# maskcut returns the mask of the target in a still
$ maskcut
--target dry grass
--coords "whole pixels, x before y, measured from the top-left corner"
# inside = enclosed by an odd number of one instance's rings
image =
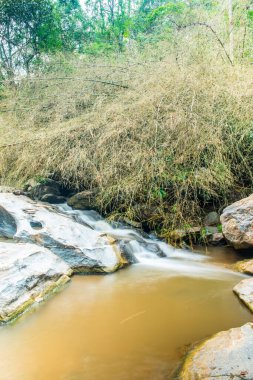
[[[252,191],[253,164],[252,85],[252,69],[247,67],[229,67],[225,64],[213,65],[202,64],[178,66],[173,56],[148,63],[136,56],[123,62],[123,58],[109,62],[90,62],[76,59],[68,60],[60,64],[53,63],[49,74],[41,73],[39,78],[31,82],[25,81],[16,88],[7,90],[1,105],[7,111],[2,114],[3,122],[0,128],[0,172],[2,184],[22,184],[29,178],[40,175],[45,177],[52,174],[66,185],[77,190],[98,189],[97,208],[106,213],[124,213],[128,218],[144,221],[151,227],[156,227],[162,232],[175,226],[198,223],[205,210],[222,208],[229,202]],[[85,82],[85,78],[107,81],[130,86],[125,88],[97,82]],[[67,76],[75,79],[71,80],[51,79]]]

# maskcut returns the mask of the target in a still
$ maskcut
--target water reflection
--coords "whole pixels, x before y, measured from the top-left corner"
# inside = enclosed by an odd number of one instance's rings
[[[250,313],[238,301],[232,292],[232,287],[240,280],[238,276],[219,267],[212,267],[210,276],[191,276],[186,275],[181,267],[177,265],[177,275],[169,268],[154,267],[143,264],[137,264],[127,269],[105,277],[100,276],[74,277],[70,286],[39,308],[36,313],[26,314],[16,325],[0,328],[0,371],[2,380],[93,380],[164,379],[169,379],[171,372],[178,362],[185,346],[221,330],[240,325],[252,319]],[[207,271],[209,264],[204,264]],[[213,276],[214,268],[217,276]],[[197,262],[193,265],[203,265]]]

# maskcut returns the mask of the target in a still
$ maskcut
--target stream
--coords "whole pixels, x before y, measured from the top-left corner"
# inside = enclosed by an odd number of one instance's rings
[[[57,207],[62,212],[71,214],[79,223],[85,224],[96,230],[108,233],[118,239],[129,240],[128,251],[135,256],[138,262],[111,275],[74,276],[68,286],[45,303],[22,316],[16,323],[0,327],[0,380],[138,380],[163,380],[172,378],[172,374],[186,351],[192,344],[220,331],[239,326],[252,320],[252,315],[239,301],[232,291],[233,286],[246,276],[231,271],[226,267],[239,259],[235,251],[230,248],[210,248],[206,250],[196,248],[196,252],[175,249],[151,236],[143,236],[134,230],[119,226],[110,225],[94,211],[72,211],[67,205]]]

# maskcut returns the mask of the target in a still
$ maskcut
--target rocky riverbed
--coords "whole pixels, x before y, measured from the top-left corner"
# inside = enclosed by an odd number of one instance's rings
[[[253,323],[249,323],[244,326],[221,332],[201,343],[188,353],[176,377],[179,380],[199,380],[203,379],[208,380],[221,379],[223,380],[238,379],[253,380]],[[223,234],[228,243],[236,249],[246,249],[249,256],[253,257],[253,194],[247,198],[241,200],[224,209],[221,219]],[[247,307],[253,312],[253,278],[246,278],[236,285],[233,290]],[[253,258],[239,262],[232,268],[248,275],[253,275]]]
[[[78,212],[65,212],[63,208],[56,208],[48,204],[33,200],[23,195],[16,195],[11,192],[1,192],[0,197],[0,237],[7,240],[0,240],[0,323],[5,323],[17,318],[27,310],[48,298],[51,294],[60,289],[68,282],[73,273],[89,274],[94,273],[111,273],[125,266],[138,261],[133,252],[138,252],[142,255],[149,255],[157,257],[169,257],[165,243],[147,239],[134,230],[114,230],[108,227],[99,219],[92,222],[81,218]],[[210,379],[218,378],[223,379],[252,379],[253,357],[252,334],[253,324],[248,324],[217,334],[206,341],[196,346],[186,357],[176,377],[181,380]],[[227,207],[221,216],[223,232],[223,238],[236,249],[247,249],[249,259],[235,264],[232,269],[249,275],[253,273],[253,261],[250,249],[253,249],[253,200],[252,196]],[[247,277],[234,287],[234,291],[246,306],[253,312],[253,278]]]
[[[0,243],[0,322],[6,322],[17,317],[33,305],[43,300],[68,281],[72,273],[111,273],[128,264],[128,260],[114,239],[108,235],[97,232],[88,226],[77,222],[70,216],[56,210],[52,206],[33,201],[25,196],[8,193],[0,193],[0,237],[9,239]]]

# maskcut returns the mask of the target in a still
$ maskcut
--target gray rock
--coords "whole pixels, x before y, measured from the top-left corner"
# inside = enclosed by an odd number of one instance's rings
[[[212,235],[216,233],[218,233],[218,228],[214,226],[206,226],[205,229],[207,235]]]
[[[32,306],[37,304],[42,301],[50,294],[69,281],[72,271],[66,263],[47,249],[33,244],[23,243],[12,243],[0,242],[0,323],[7,322],[18,317],[25,311]]]
[[[83,191],[74,195],[68,199],[67,204],[74,209],[83,210],[87,210],[94,209],[95,207],[94,201],[95,195],[96,195],[94,191],[90,191],[86,190],[87,191]]]
[[[33,186],[28,187],[29,196],[33,199],[38,200],[42,200],[42,197],[49,194],[52,195],[56,196],[60,196],[61,195],[60,184],[56,181],[49,179],[45,179],[42,183],[38,183]]]
[[[17,227],[16,222],[14,217],[10,214],[3,208],[2,208],[0,204],[0,236],[8,238],[12,238],[17,232]]]
[[[64,203],[66,202],[66,198],[62,196],[53,194],[46,194],[42,196],[41,199],[42,202],[45,202],[53,204],[59,204]]]
[[[245,279],[243,280],[233,288],[233,290],[238,296],[253,313],[253,278],[248,278],[250,279]]]
[[[214,211],[213,211],[209,213],[205,216],[204,221],[204,225],[207,226],[217,226],[220,222],[220,217],[218,213]]]
[[[5,237],[13,237],[22,241],[29,242],[34,242],[48,248],[68,263],[75,272],[94,272],[105,273],[112,272],[127,264],[126,260],[122,255],[120,250],[116,244],[114,239],[107,235],[102,236],[101,233],[77,222],[71,217],[56,211],[53,207],[37,202],[37,203],[24,196],[16,196],[12,194],[0,194],[0,236]]]
[[[253,323],[249,323],[241,327],[232,329],[218,333],[203,343],[199,344],[195,349],[188,354],[177,377],[178,380],[215,380],[213,379],[230,380],[232,379],[237,380],[242,379],[249,380],[253,379]]]
[[[122,242],[121,241],[120,246],[122,251],[127,260],[130,264],[134,264],[138,263],[138,261],[133,252],[132,245],[131,247],[131,242],[126,242],[128,243]]]
[[[122,218],[118,218],[118,221],[128,225],[134,228],[141,228],[142,226],[143,225],[139,222],[138,222],[131,220],[130,219],[125,217],[120,217]]]
[[[208,241],[209,244],[214,246],[225,245],[226,243],[226,241],[222,233],[216,232],[215,234],[214,232]]]
[[[226,208],[224,210],[221,216],[222,230],[225,237],[228,242],[236,249],[244,249],[253,247],[253,195],[250,196],[239,201],[234,203]]]

